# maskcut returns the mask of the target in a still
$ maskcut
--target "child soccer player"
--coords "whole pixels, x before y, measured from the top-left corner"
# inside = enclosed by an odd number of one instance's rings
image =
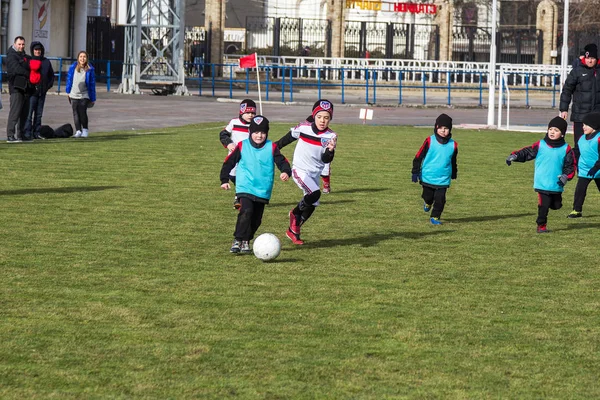
[[[412,182],[416,183],[420,180],[422,187],[422,197],[424,201],[423,209],[426,213],[431,210],[430,221],[432,225],[442,225],[440,220],[446,201],[446,191],[450,187],[451,179],[457,179],[457,164],[458,144],[451,138],[452,118],[445,114],[440,114],[435,121],[434,134],[426,139],[413,160],[412,177]]]
[[[251,121],[249,127],[250,134],[249,138],[238,143],[234,150],[228,155],[223,164],[220,175],[221,189],[230,190],[230,171],[237,166],[236,193],[241,205],[237,219],[233,243],[229,252],[246,254],[251,252],[249,244],[261,224],[265,205],[269,203],[272,192],[274,180],[274,163],[281,172],[280,177],[281,181],[287,181],[291,173],[290,165],[286,158],[281,154],[278,147],[267,139],[269,130],[269,122],[265,116],[255,116]]]
[[[534,174],[534,189],[538,196],[537,233],[547,233],[547,217],[550,209],[557,210],[562,207],[562,194],[565,184],[574,177],[575,169],[575,156],[570,146],[566,143],[564,138],[568,124],[562,117],[555,117],[549,122],[547,132],[544,138],[530,146],[511,153],[506,159],[506,163],[509,167],[513,161],[524,162],[535,159]]]
[[[238,143],[249,138],[249,133],[248,128],[252,119],[256,114],[256,105],[254,101],[250,99],[245,99],[240,103],[239,116],[236,118],[232,119],[224,129],[219,134],[222,145],[227,149],[229,154],[233,151]],[[230,174],[230,178],[231,182],[236,183],[236,168],[234,167]],[[242,206],[237,197],[234,198],[234,209],[238,209]]]
[[[313,105],[311,118],[292,129],[276,143],[278,147],[282,148],[298,139],[293,158],[292,175],[295,182],[303,192],[303,197],[298,204],[289,212],[290,222],[286,235],[294,244],[300,245],[304,244],[300,237],[301,226],[310,218],[315,209],[319,204],[321,193],[319,179],[325,164],[333,161],[337,139],[337,134],[328,128],[333,115],[333,105],[330,101],[323,99],[318,101]]]
[[[593,179],[600,192],[600,135],[598,131],[600,130],[600,113],[589,113],[583,119],[583,134],[578,141],[578,145],[575,149],[575,156],[578,161],[577,165],[578,171],[578,180],[576,185],[574,197],[573,210],[568,216],[568,218],[578,218],[582,217],[582,210],[586,195],[588,186]]]

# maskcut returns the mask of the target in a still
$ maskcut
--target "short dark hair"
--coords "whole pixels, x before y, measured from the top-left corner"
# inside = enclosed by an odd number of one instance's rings
[[[16,36],[13,43],[15,43],[19,40],[21,40],[25,41],[25,38],[22,36]]]

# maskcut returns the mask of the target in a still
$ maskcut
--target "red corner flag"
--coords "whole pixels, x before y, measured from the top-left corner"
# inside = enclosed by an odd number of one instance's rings
[[[252,68],[257,66],[256,55],[256,53],[250,55],[242,57],[239,60],[239,67],[242,68]]]

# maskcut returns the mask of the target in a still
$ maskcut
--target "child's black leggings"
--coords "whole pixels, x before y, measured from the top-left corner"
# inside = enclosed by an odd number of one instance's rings
[[[558,192],[547,193],[538,192],[538,216],[536,221],[537,225],[545,225],[547,222],[547,217],[550,209],[557,210],[562,208],[562,193]]]
[[[256,232],[261,224],[265,206],[265,203],[254,201],[245,197],[239,199],[241,203],[241,207],[239,210],[234,236],[236,240],[248,241],[253,239]]]
[[[433,205],[431,213],[431,218],[440,218],[445,206],[446,200],[446,196],[447,188],[435,188],[423,185],[422,198],[426,204]]]
[[[587,192],[588,186],[592,180],[594,180],[599,191],[600,191],[600,178],[592,179],[585,178],[579,177],[576,185],[574,197],[573,210],[578,212],[582,212],[582,208],[584,203]]]
[[[81,129],[88,129],[88,120],[87,111],[89,99],[84,98],[82,99],[71,99],[71,103],[72,107],[74,120],[76,131],[81,131]]]

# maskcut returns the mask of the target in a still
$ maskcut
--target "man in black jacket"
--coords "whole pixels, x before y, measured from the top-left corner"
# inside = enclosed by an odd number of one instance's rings
[[[10,109],[7,124],[6,134],[8,143],[20,142],[16,135],[16,125],[19,124],[19,131],[23,140],[31,140],[31,138],[24,136],[24,127],[27,117],[29,107],[27,94],[29,77],[29,61],[25,51],[25,39],[21,36],[17,36],[14,41],[13,45],[8,49],[6,57],[6,62],[10,99]]]
[[[598,65],[598,49],[596,45],[592,43],[585,46],[584,51],[584,57],[579,65],[570,72],[563,87],[560,97],[560,105],[559,103],[560,116],[565,119],[567,118],[570,102],[573,101],[570,120],[574,123],[574,145],[575,153],[578,154],[577,142],[583,133],[583,119],[589,112],[600,112],[600,68]]]

